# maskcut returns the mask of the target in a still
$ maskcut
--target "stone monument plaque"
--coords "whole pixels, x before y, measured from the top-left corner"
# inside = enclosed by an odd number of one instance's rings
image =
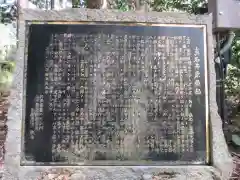
[[[207,164],[209,160],[209,141],[208,120],[209,116],[206,38],[206,25],[127,23],[71,22],[28,22],[27,27],[25,74],[25,99],[23,117],[24,137],[22,141],[22,147],[23,155],[20,162],[24,165],[133,165],[170,165],[193,164]]]

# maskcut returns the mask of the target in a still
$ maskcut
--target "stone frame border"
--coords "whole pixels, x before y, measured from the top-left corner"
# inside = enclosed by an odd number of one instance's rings
[[[122,12],[115,10],[93,10],[80,8],[78,9],[67,9],[59,11],[48,11],[28,9],[21,9],[19,16],[19,33],[18,52],[16,68],[14,79],[13,89],[10,96],[10,104],[7,124],[9,129],[5,144],[6,150],[4,165],[4,170],[3,179],[22,179],[24,180],[37,179],[40,173],[47,170],[54,169],[61,169],[65,167],[32,166],[30,167],[20,165],[22,122],[23,84],[25,44],[25,21],[94,21],[106,21],[141,22],[146,22],[170,24],[207,24],[207,51],[208,55],[209,85],[210,124],[211,144],[211,166],[193,166],[189,167],[185,166],[145,166],[138,167],[134,166],[120,167],[115,166],[111,167],[77,167],[69,166],[64,168],[75,172],[80,171],[86,175],[84,177],[98,176],[100,174],[106,178],[109,172],[120,174],[126,179],[148,173],[155,173],[169,171],[184,174],[185,179],[194,177],[191,175],[195,172],[196,173],[205,174],[205,177],[213,172],[225,180],[229,178],[233,169],[233,162],[228,150],[222,129],[222,122],[217,112],[216,95],[216,88],[210,88],[212,87],[216,87],[216,77],[213,58],[213,53],[212,19],[211,15],[201,15],[197,16],[184,13],[170,13],[148,12],[144,13],[138,12]]]

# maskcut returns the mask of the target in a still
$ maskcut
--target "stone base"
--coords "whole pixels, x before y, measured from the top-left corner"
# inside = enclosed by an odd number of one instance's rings
[[[36,180],[41,179],[46,180],[57,179],[61,180],[65,178],[69,180],[166,180],[226,180],[221,177],[219,172],[211,166],[192,166],[194,167],[186,166],[178,166],[146,167],[99,167],[84,167],[80,168],[68,167],[36,167],[30,166],[28,167],[21,167],[21,171],[16,170],[15,172],[9,172],[5,169],[3,180],[10,180],[14,179],[27,180]]]

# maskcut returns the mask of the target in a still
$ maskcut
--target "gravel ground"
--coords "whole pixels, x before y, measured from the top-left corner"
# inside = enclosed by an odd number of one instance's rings
[[[6,139],[7,129],[6,123],[7,119],[7,114],[8,106],[9,104],[7,99],[9,95],[9,93],[5,93],[0,95],[0,180],[2,176],[2,171],[4,159],[4,155],[5,151],[4,144]]]
[[[235,169],[230,180],[240,180],[240,152],[239,154],[235,153],[232,153],[233,159],[234,157]]]

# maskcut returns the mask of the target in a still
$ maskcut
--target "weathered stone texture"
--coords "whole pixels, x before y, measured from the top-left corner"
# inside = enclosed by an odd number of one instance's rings
[[[172,167],[85,167],[76,167],[72,168],[68,167],[64,168],[72,172],[71,179],[74,180],[93,180],[97,179],[106,180],[118,179],[131,180],[147,180],[152,178],[152,176],[161,177],[160,179],[184,180],[188,179],[195,180],[207,180],[214,179],[212,175],[221,176],[221,179],[225,180],[229,178],[233,168],[232,160],[227,148],[223,133],[221,120],[217,112],[216,97],[216,83],[213,56],[212,23],[212,19],[210,15],[194,16],[182,13],[166,13],[150,12],[145,14],[137,12],[123,12],[108,10],[71,9],[60,11],[55,11],[27,10],[20,10],[20,20],[19,43],[17,64],[17,68],[15,74],[14,87],[12,91],[10,99],[11,105],[9,111],[8,122],[7,124],[9,128],[6,143],[6,150],[3,180],[27,180],[36,179],[40,176],[42,172],[49,171],[53,168],[60,172],[62,167],[26,167],[20,166],[21,147],[22,121],[23,113],[22,109],[25,96],[23,90],[23,83],[24,59],[27,56],[24,56],[25,36],[25,20],[29,20],[42,21],[46,20],[59,21],[117,21],[140,22],[165,23],[205,24],[207,24],[208,36],[208,53],[209,69],[210,105],[210,111],[212,142],[212,156],[213,166],[188,167],[184,166]],[[55,170],[52,174],[56,173]]]

